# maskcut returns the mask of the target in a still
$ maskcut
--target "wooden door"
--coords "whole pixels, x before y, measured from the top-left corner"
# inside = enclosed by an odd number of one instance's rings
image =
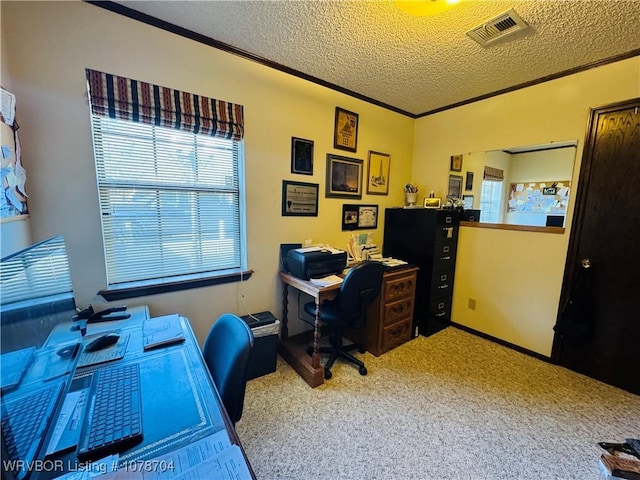
[[[552,356],[555,361],[565,367],[640,395],[640,98],[605,107],[592,109],[587,134],[579,181],[574,215]],[[567,322],[567,302],[574,302],[568,316],[580,328],[576,330],[558,328],[561,322]],[[589,259],[591,267],[585,270],[581,265],[582,259]]]

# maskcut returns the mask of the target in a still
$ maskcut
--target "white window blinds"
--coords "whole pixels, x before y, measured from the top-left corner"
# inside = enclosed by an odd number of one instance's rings
[[[124,283],[214,272],[242,268],[240,191],[239,176],[241,143],[234,140],[92,114],[95,154],[108,282],[110,286]]]

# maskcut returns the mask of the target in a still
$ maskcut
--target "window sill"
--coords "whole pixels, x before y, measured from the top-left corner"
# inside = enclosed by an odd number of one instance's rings
[[[486,223],[480,222],[460,221],[460,226],[480,228],[519,231],[523,231],[545,233],[564,234],[566,228],[562,227],[530,226],[518,225],[504,224]]]
[[[174,277],[167,279],[159,279],[150,281],[125,283],[109,287],[98,292],[106,301],[116,301],[131,298],[167,293],[208,286],[230,283],[247,280],[253,274],[253,270],[240,271],[240,270],[221,272],[215,275],[193,275],[181,277]]]

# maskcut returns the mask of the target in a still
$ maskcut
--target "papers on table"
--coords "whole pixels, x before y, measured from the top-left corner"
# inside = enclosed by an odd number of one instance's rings
[[[251,478],[250,471],[240,447],[231,443],[225,429],[167,454],[150,460],[132,461],[127,463],[138,465],[137,471],[133,472],[126,466],[99,478],[113,480],[129,480],[133,478],[144,480],[197,480],[201,479],[216,480],[245,480]]]
[[[143,340],[144,350],[148,350],[154,348],[184,341],[184,335],[181,324],[179,314],[172,314],[164,316],[152,318],[144,321],[143,328]]]
[[[334,285],[342,283],[343,280],[344,279],[336,275],[330,275],[325,277],[317,278],[311,278],[310,281],[314,284],[323,287]]]
[[[311,246],[309,247],[298,248],[294,251],[301,253],[318,252],[322,251],[323,252],[328,252],[332,254],[339,254],[345,251],[328,246]]]
[[[386,267],[396,267],[400,266],[407,265],[407,262],[399,259],[392,258],[388,257],[390,258],[382,258],[381,261]]]

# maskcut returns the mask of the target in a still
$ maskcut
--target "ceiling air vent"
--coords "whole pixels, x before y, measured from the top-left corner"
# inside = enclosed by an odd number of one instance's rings
[[[485,22],[481,25],[465,33],[482,46],[486,46],[497,40],[505,37],[514,33],[530,28],[512,8],[506,12]]]

